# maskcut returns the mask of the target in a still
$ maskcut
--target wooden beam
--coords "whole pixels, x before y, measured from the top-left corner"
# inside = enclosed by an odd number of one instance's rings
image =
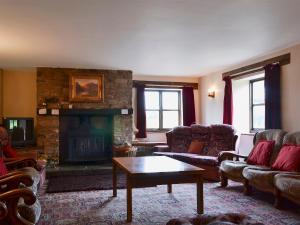
[[[223,78],[229,76],[231,76],[235,78],[249,74],[255,72],[259,69],[260,69],[269,64],[278,62],[281,66],[284,65],[290,64],[290,53],[289,53],[287,54],[286,54],[271,58],[263,61],[246,66],[240,68],[227,72],[223,73],[222,76]]]
[[[259,68],[254,70],[248,71],[241,73],[240,73],[236,75],[232,75],[231,78],[232,79],[236,79],[236,80],[252,76],[260,72],[264,71],[264,68],[260,67],[262,68]]]
[[[133,87],[138,87],[136,86],[142,85],[154,87],[170,88],[175,87],[173,88],[184,87],[193,87],[193,89],[198,89],[198,83],[181,82],[177,82],[161,81],[149,81],[137,80],[133,80]]]

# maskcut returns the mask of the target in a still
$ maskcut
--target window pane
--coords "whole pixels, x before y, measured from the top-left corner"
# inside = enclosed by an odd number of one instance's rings
[[[257,104],[264,103],[265,101],[265,95],[264,84],[264,80],[260,81],[258,81],[253,83],[253,104]]]
[[[159,109],[159,92],[153,91],[145,91],[145,105],[146,109]]]
[[[264,129],[265,127],[265,107],[264,105],[262,106],[253,106],[253,128],[256,129]]]
[[[159,111],[146,111],[146,125],[147,129],[158,129],[159,127]]]
[[[162,92],[162,105],[163,109],[173,109],[178,110],[179,106],[178,108],[178,92],[169,92],[165,91],[167,92]]]
[[[163,128],[172,128],[179,125],[178,111],[163,111]]]

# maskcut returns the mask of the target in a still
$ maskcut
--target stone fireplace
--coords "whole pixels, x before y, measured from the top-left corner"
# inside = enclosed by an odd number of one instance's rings
[[[108,70],[72,69],[60,68],[38,68],[37,73],[37,95],[39,107],[43,107],[46,98],[55,98],[59,100],[56,106],[47,106],[47,108],[59,108],[59,115],[37,115],[37,139],[38,145],[44,147],[44,152],[49,159],[59,160],[59,164],[97,162],[97,163],[106,161],[110,159],[112,154],[112,146],[115,144],[121,144],[125,142],[131,143],[132,139],[132,71]],[[69,76],[73,74],[82,76],[89,75],[98,75],[100,74],[104,76],[104,98],[103,102],[69,102]],[[129,110],[125,114],[123,109]]]

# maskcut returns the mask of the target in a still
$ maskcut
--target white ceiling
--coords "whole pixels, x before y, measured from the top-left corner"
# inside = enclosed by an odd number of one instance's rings
[[[61,67],[124,69],[132,70],[136,75],[156,75],[197,76],[209,73],[266,53],[300,42],[300,0],[131,0],[0,0],[0,67],[56,66]]]

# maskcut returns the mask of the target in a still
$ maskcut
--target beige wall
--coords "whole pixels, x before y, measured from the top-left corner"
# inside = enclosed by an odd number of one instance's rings
[[[213,74],[209,76],[204,76],[199,79],[199,108],[200,106],[199,113],[200,123],[206,125],[217,123],[222,123],[223,97],[224,97],[223,93],[224,85],[222,81],[221,76],[218,74]],[[215,90],[215,98],[208,97],[208,90],[211,89]]]
[[[299,89],[300,81],[300,44],[286,49],[256,59],[250,60],[241,64],[232,67],[227,69],[226,71],[250,64],[272,57],[280,55],[286,53],[291,52],[291,63],[288,65],[282,66],[282,70],[281,79],[282,79],[281,88],[282,98],[281,96],[282,104],[282,113],[283,129],[287,131],[296,131],[300,130],[300,121],[299,117],[300,113],[300,106],[299,102],[300,96],[300,87]],[[200,122],[205,124],[220,123],[222,122],[223,108],[223,99],[224,83],[222,80],[222,72],[226,72],[225,71],[221,71],[216,73],[211,74],[199,78],[199,82],[200,90],[199,94],[200,106],[200,113],[199,111]],[[207,98],[207,90],[212,87],[215,87],[217,91],[215,99]]]
[[[185,82],[198,83],[198,78],[194,77],[176,77],[168,76],[170,77],[162,76],[143,76],[133,75],[133,80],[138,80],[157,81],[161,81],[180,82]],[[148,132],[147,135],[147,141],[166,141],[166,137],[164,131],[163,133],[155,132]],[[199,114],[200,116],[199,107],[199,90],[194,90],[195,111],[196,115],[196,121],[198,124],[199,120]],[[136,96],[135,89],[133,89],[133,102],[134,116],[136,122],[135,107],[136,109]]]
[[[2,94],[3,102],[3,117],[32,117],[36,119],[36,69],[30,68],[32,69],[3,69],[3,96]]]

